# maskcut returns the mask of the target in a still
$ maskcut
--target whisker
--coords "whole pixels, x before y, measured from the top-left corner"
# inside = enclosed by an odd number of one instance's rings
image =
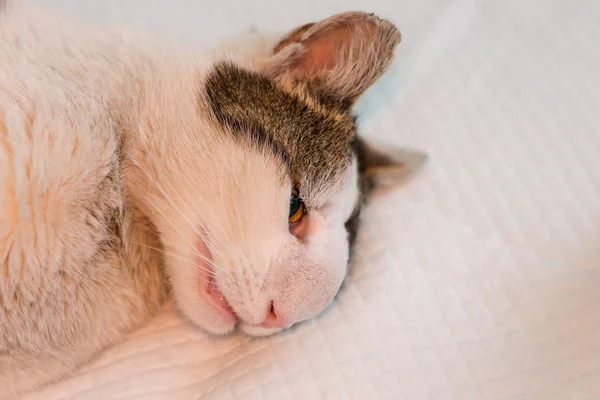
[[[233,282],[232,279],[233,278],[232,274],[220,265],[213,260],[209,259],[206,259],[206,262],[216,270],[222,271],[226,271],[223,275],[223,277],[224,283],[228,283],[229,284]],[[174,246],[172,247],[176,250],[184,251],[187,249],[178,246]]]
[[[169,198],[169,200],[173,206],[177,209],[197,235],[201,238],[212,253],[216,253],[207,239],[206,233],[200,232],[175,203]],[[202,254],[199,254],[203,260],[211,264],[215,268],[227,273],[225,269],[215,263],[214,264],[214,260],[210,260]],[[172,184],[168,184],[170,188],[180,200],[182,204],[186,204],[186,203],[178,192],[173,186]],[[198,209],[197,203],[193,200],[194,196],[191,197],[195,208]],[[192,185],[186,181],[186,186],[191,187],[195,187]],[[163,196],[168,197],[164,192],[163,190]],[[187,210],[190,211],[192,210],[186,206]]]
[[[168,195],[159,185],[157,181],[150,176],[145,169],[144,172],[150,181],[162,194],[171,204],[183,217],[192,229],[196,234],[200,238],[208,245],[208,241],[206,235],[197,230],[196,226],[192,223],[186,215],[172,199]],[[223,273],[227,273],[227,271],[221,267],[215,264],[198,251],[195,246],[191,245],[198,256],[199,255],[203,260],[212,264],[215,269],[220,269]],[[169,183],[170,189],[177,195],[183,205],[186,203],[178,192],[173,186],[173,185]],[[189,184],[189,181],[187,187],[195,187]],[[182,237],[183,235],[179,231],[178,232]]]
[[[197,235],[203,239],[204,239],[202,232],[198,231],[196,227],[181,210],[163,190],[155,184],[155,185],[162,193],[167,199],[177,210],[184,218]],[[178,192],[170,182],[169,184],[170,188],[180,200],[182,204],[186,204],[186,203]],[[152,179],[147,172],[145,172],[149,179]],[[195,208],[198,208],[196,204],[194,204]],[[185,181],[190,187],[189,182]],[[185,207],[190,211],[189,207]]]
[[[212,260],[205,256],[203,256],[202,255],[201,260],[209,264],[216,269],[222,270],[223,268],[213,260]],[[185,252],[187,249],[185,247],[175,246],[169,246],[176,250],[183,251]]]
[[[188,223],[194,232],[200,237],[202,237],[201,233],[197,229],[191,221],[187,218],[186,214],[182,212],[182,211],[179,207],[163,189],[153,177],[144,169],[142,170],[150,182],[154,187],[160,191],[163,196],[184,218]],[[185,203],[177,191],[175,190],[171,184],[169,184],[171,188],[179,198],[184,205]]]
[[[209,276],[215,276],[214,271],[210,269],[196,263],[194,261],[178,255],[169,251],[152,246],[142,243],[136,242],[132,242],[132,243],[146,247],[160,252],[181,260],[187,263],[189,263],[202,270],[203,270],[209,274]]]
[[[149,197],[144,195],[140,190],[136,188],[141,195],[165,218],[171,225],[183,240],[185,240],[190,246],[190,247],[194,252],[197,255],[210,264],[211,261],[200,252],[197,249],[177,227],[164,213]],[[224,270],[223,271],[224,273],[228,273]],[[217,268],[217,266],[214,267]]]

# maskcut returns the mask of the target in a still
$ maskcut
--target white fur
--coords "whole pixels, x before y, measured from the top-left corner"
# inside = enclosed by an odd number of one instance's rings
[[[166,287],[160,266],[164,265],[179,307],[190,320],[210,332],[221,335],[233,331],[235,324],[208,303],[202,291],[212,273],[246,333],[264,335],[278,330],[259,327],[273,303],[278,316],[290,324],[316,315],[331,302],[345,275],[349,252],[343,223],[350,215],[358,197],[356,163],[352,164],[344,179],[318,191],[308,202],[315,205],[304,220],[306,234],[301,239],[289,232],[288,215],[291,182],[278,158],[233,140],[233,135],[208,118],[201,96],[201,81],[212,59],[156,41],[132,42],[115,33],[82,28],[23,7],[0,14],[0,248],[0,399],[61,377],[147,319],[163,301]],[[115,239],[95,217],[114,207],[125,216],[121,248],[96,257],[103,243]],[[201,239],[207,244],[213,261],[201,260],[196,249]],[[114,173],[118,173],[106,188],[98,186]],[[156,229],[158,236],[143,223],[146,216]]]

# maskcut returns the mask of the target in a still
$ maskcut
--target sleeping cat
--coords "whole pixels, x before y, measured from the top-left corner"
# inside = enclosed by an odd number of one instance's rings
[[[213,57],[169,43],[137,40],[112,31],[80,27],[27,6],[0,0],[0,317],[0,396],[3,400],[61,378],[148,319],[171,294],[183,316],[210,333],[224,335],[238,328],[251,335],[268,335],[317,315],[333,300],[344,278],[359,224],[361,205],[381,189],[393,187],[422,164],[426,157],[416,151],[379,149],[358,136],[352,108],[363,92],[387,70],[401,35],[394,25],[371,14],[348,12],[299,27],[263,48]]]

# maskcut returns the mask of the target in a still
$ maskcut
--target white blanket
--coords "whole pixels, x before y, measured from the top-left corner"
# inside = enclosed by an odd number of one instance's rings
[[[325,0],[197,0],[36,0],[81,19],[147,30],[209,46],[254,26],[257,30],[280,31],[347,9],[371,11],[395,21],[404,35],[393,70],[369,92],[360,105],[363,132],[389,142],[426,150],[431,155],[429,166],[410,184],[367,210],[357,259],[340,298],[325,314],[288,332],[257,341],[238,334],[218,341],[185,324],[171,307],[145,327],[73,377],[26,399],[410,399],[600,399],[600,38],[600,3],[596,1],[540,0]]]

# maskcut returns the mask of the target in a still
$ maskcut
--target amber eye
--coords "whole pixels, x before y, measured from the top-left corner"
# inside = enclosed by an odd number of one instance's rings
[[[305,207],[303,202],[296,193],[292,193],[290,200],[289,217],[289,222],[290,224],[298,222],[301,220],[305,212]]]

